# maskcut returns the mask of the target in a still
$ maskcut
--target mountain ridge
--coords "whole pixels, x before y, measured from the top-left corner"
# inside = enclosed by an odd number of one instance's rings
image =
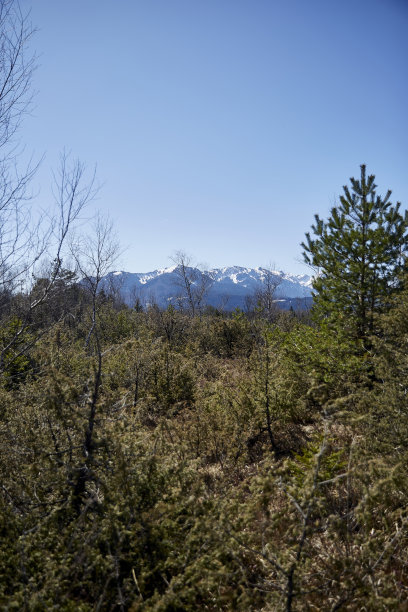
[[[205,280],[210,287],[203,301],[204,304],[231,310],[237,307],[243,308],[247,302],[248,298],[265,289],[267,285],[274,288],[273,297],[283,308],[292,306],[303,300],[304,304],[299,304],[300,308],[308,307],[312,299],[312,285],[313,277],[306,274],[290,274],[282,271],[270,270],[260,267],[254,268],[239,266],[226,266],[204,270],[193,267],[186,267],[185,272],[190,277],[192,286],[197,288]],[[146,304],[157,303],[162,308],[180,299],[183,294],[181,287],[181,271],[180,266],[174,265],[166,268],[160,268],[146,273],[122,271],[112,271],[102,279],[101,288],[116,291],[127,304],[131,306],[137,301]]]

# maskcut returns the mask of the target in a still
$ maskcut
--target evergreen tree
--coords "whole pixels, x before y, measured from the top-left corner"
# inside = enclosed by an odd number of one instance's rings
[[[344,320],[353,336],[363,340],[376,331],[376,315],[383,310],[391,295],[400,288],[400,273],[403,267],[408,243],[408,216],[400,213],[400,202],[393,206],[390,201],[391,191],[388,191],[384,198],[376,194],[375,175],[366,176],[366,165],[361,165],[361,180],[350,178],[351,188],[344,186],[339,205],[332,208],[329,219],[325,221],[315,215],[316,223],[312,226],[313,238],[307,232],[306,242],[302,243],[305,262],[315,268],[317,273],[314,283],[315,297],[315,310],[320,316]]]

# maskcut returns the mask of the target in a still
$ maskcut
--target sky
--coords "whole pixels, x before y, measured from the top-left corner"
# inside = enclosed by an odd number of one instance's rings
[[[37,31],[30,45],[38,57],[33,86],[36,92],[33,113],[25,119],[19,135],[26,151],[44,159],[35,180],[39,203],[47,207],[52,168],[56,169],[60,152],[65,148],[92,170],[96,164],[100,190],[92,208],[112,218],[123,252],[115,267],[133,272],[145,272],[171,265],[170,258],[178,249],[190,254],[193,261],[212,267],[238,265],[254,267],[269,266],[292,273],[311,272],[302,262],[301,244],[317,213],[325,219],[351,176],[359,177],[362,162],[375,175],[379,194],[391,187],[394,198],[408,208],[408,36],[408,0],[115,0],[20,0],[24,10],[31,10],[31,19]]]

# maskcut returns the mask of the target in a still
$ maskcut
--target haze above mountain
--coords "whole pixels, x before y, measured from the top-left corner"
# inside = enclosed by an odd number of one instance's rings
[[[312,277],[308,275],[294,275],[279,271],[271,271],[261,267],[255,268],[233,266],[206,270],[188,267],[185,272],[192,281],[192,287],[197,289],[204,284],[209,288],[202,303],[231,310],[237,307],[244,308],[248,301],[248,297],[253,297],[258,292],[266,289],[267,285],[274,287],[274,297],[282,308],[293,307],[304,308],[310,305],[312,294]],[[103,278],[101,285],[105,290],[115,290],[129,306],[133,306],[138,299],[144,305],[154,303],[164,307],[172,303],[180,303],[184,295],[180,267],[176,265],[146,273],[135,273],[123,271],[111,272]]]

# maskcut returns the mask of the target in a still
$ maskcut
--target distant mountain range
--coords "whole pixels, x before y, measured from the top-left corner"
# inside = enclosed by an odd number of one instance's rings
[[[252,297],[261,290],[265,289],[268,284],[276,287],[274,291],[274,298],[279,306],[286,309],[291,307],[301,309],[310,307],[312,300],[312,277],[308,275],[295,275],[287,274],[281,271],[269,271],[263,268],[250,268],[235,266],[202,271],[195,268],[187,268],[186,272],[193,281],[192,287],[196,289],[202,284],[211,285],[203,303],[231,311],[237,307],[245,308],[248,303],[248,297]],[[172,304],[176,304],[183,299],[183,291],[180,286],[180,268],[174,266],[145,273],[133,273],[122,271],[111,272],[103,278],[101,285],[105,290],[114,289],[128,305],[133,306],[137,300],[144,305],[155,303],[162,307]]]

